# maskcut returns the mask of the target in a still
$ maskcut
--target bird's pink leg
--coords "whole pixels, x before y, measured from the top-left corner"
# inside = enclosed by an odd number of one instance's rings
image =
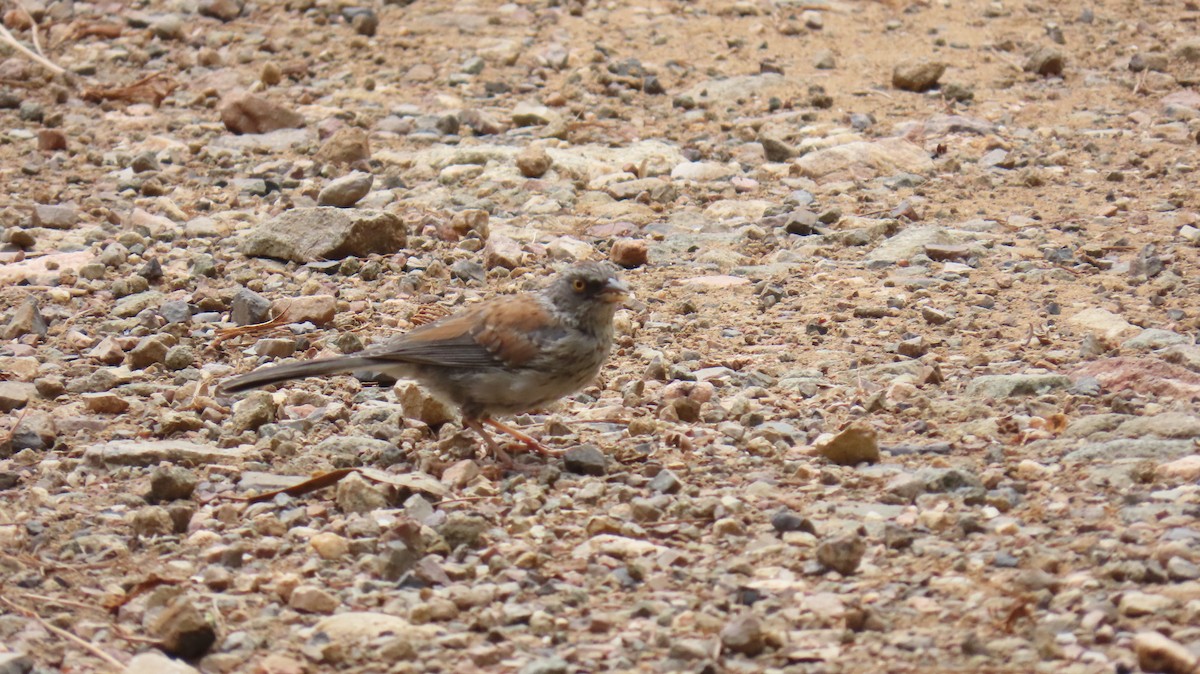
[[[482,423],[478,420],[463,418],[463,425],[471,429],[481,437],[489,450],[503,466],[508,467],[515,466],[511,458],[490,435],[484,428]]]
[[[484,418],[481,421],[497,430],[509,435],[523,444],[529,449],[547,456],[556,457],[563,455],[564,450],[558,450],[549,448],[536,439],[522,432],[491,418]]]

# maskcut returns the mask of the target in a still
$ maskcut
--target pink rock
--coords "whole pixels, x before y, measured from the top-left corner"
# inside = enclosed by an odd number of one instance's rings
[[[1106,389],[1113,392],[1128,389],[1144,395],[1164,396],[1188,398],[1200,394],[1200,375],[1182,366],[1171,364],[1154,357],[1117,357],[1090,362],[1070,373],[1073,379],[1086,376],[1094,377]]]
[[[228,130],[236,134],[259,134],[289,128],[298,128],[304,125],[304,119],[299,113],[272,102],[260,96],[243,92],[237,92],[226,97],[221,103],[220,112],[222,120]]]
[[[484,249],[484,256],[485,266],[489,268],[502,267],[508,269],[513,269],[521,264],[525,255],[519,244],[510,238],[500,235],[491,235]]]
[[[103,392],[99,393],[84,393],[82,397],[85,407],[91,412],[103,414],[119,414],[125,411],[129,408],[129,402],[120,396],[109,392]]]
[[[1194,108],[1200,108],[1200,93],[1190,89],[1186,89],[1180,91],[1174,92],[1163,97],[1161,100],[1162,106],[1172,105],[1176,105]]]
[[[347,164],[369,160],[371,156],[371,151],[368,134],[365,130],[355,127],[348,127],[335,130],[323,144],[316,154],[316,159],[324,163]]]
[[[278,300],[273,304],[272,315],[277,316],[286,308],[287,312],[286,319],[288,323],[300,323],[308,321],[316,325],[323,325],[332,321],[337,311],[336,298],[331,295],[310,295]]]
[[[669,401],[677,398],[686,397],[697,402],[702,403],[710,401],[715,391],[714,385],[709,382],[700,382],[678,381],[668,385],[662,390],[661,397],[664,401]]]
[[[1158,466],[1155,470],[1155,474],[1160,478],[1174,482],[1194,482],[1200,479],[1200,455],[1190,455]]]
[[[631,269],[645,265],[648,261],[648,247],[645,241],[630,239],[619,239],[613,243],[610,253],[610,261],[624,268]]]

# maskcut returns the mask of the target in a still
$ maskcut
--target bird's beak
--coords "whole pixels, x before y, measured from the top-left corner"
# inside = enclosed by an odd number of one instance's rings
[[[620,303],[633,297],[633,294],[623,280],[614,278],[608,280],[605,286],[598,295],[605,303]]]

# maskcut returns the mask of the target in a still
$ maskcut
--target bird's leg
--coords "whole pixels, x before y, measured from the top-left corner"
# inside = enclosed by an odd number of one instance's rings
[[[546,456],[557,457],[562,455],[564,451],[549,448],[536,439],[522,432],[491,418],[484,418],[481,421],[497,430],[509,435],[523,444],[529,449],[537,452]]]
[[[482,423],[478,420],[463,418],[463,425],[471,429],[482,438],[488,449],[504,467],[511,467],[515,465],[511,458],[491,436],[484,428]]]

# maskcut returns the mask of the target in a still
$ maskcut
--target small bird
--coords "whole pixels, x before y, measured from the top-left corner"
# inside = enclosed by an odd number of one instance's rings
[[[269,367],[229,379],[220,385],[219,393],[235,393],[294,379],[368,370],[418,382],[435,395],[459,408],[464,426],[473,429],[502,464],[511,465],[511,459],[486,430],[485,425],[508,434],[532,450],[551,456],[559,455],[531,437],[496,420],[494,416],[527,412],[580,390],[594,379],[610,352],[613,340],[613,320],[616,310],[630,294],[628,286],[617,276],[615,268],[605,263],[583,262],[566,267],[540,292],[495,297],[356,354]]]

